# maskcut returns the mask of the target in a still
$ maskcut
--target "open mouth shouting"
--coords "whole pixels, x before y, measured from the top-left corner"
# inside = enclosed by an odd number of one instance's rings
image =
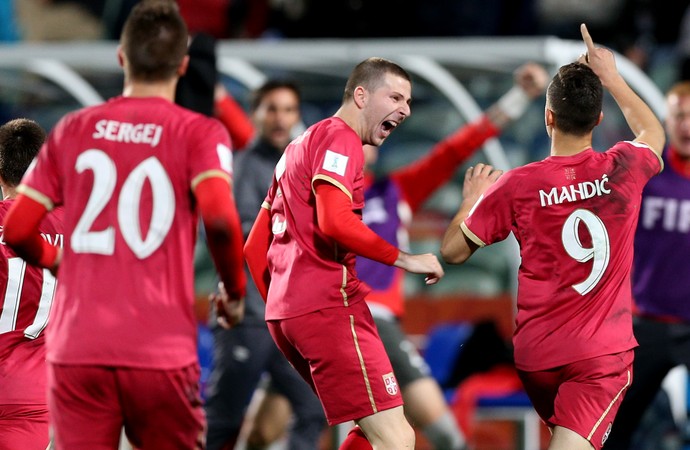
[[[399,123],[391,120],[387,120],[382,123],[382,124],[381,128],[383,133],[382,133],[384,138],[388,137],[393,130],[399,125]]]

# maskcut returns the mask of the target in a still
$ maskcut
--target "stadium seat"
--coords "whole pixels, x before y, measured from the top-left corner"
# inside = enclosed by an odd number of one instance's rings
[[[424,357],[431,370],[432,377],[439,383],[443,391],[447,402],[451,400],[457,386],[452,381],[452,377],[455,364],[462,350],[462,346],[471,334],[474,328],[472,324],[465,322],[458,323],[443,323],[436,326],[429,332],[424,351]]]
[[[474,327],[471,323],[465,322],[443,323],[435,326],[429,331],[424,352],[424,357],[431,370],[432,375],[440,385],[449,404],[451,403],[458,386],[454,385],[453,376],[455,365],[463,349],[463,345],[472,334]],[[523,450],[531,450],[538,449],[540,444],[540,420],[525,392],[521,390],[513,393],[481,396],[477,401],[474,420],[515,421],[519,427],[519,432],[516,438],[516,448]]]

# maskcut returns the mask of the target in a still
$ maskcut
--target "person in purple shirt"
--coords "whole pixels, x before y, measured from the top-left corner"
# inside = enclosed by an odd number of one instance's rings
[[[644,190],[634,245],[634,258],[632,278],[636,315],[634,323],[634,333],[638,341],[633,368],[633,381],[616,417],[606,449],[631,449],[632,439],[644,413],[659,391],[662,381],[671,369],[680,364],[690,368],[690,266],[686,255],[690,254],[690,81],[682,81],[673,86],[666,94],[667,112],[665,123],[668,145],[663,154],[665,170],[649,181]]]

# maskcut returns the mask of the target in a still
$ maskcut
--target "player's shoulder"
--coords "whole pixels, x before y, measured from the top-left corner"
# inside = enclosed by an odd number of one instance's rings
[[[657,171],[662,170],[664,163],[662,156],[656,153],[650,146],[643,142],[635,141],[619,141],[606,151],[602,153],[619,164],[632,164],[636,166],[642,161],[646,161],[645,166],[650,165],[654,166],[658,165]]]
[[[53,129],[53,134],[57,133],[62,130],[68,127],[76,127],[87,122],[89,118],[103,109],[106,104],[102,104],[87,106],[67,113],[60,118]]]
[[[314,140],[327,144],[336,142],[346,147],[354,145],[357,148],[361,148],[362,142],[358,134],[345,122],[341,119],[333,116],[322,120],[311,127],[309,129]]]
[[[545,165],[543,160],[541,161],[535,161],[505,171],[501,176],[504,181],[510,180],[512,182],[516,182],[521,181],[535,177],[538,177],[540,172],[543,170]]]
[[[177,105],[172,106],[177,109],[175,114],[179,121],[183,122],[185,129],[198,133],[202,137],[218,134],[221,134],[228,137],[229,141],[229,134],[226,127],[221,121],[214,117],[207,116],[202,114]]]
[[[616,157],[617,155],[621,155],[625,156],[630,154],[637,156],[644,154],[647,152],[654,153],[654,151],[646,143],[634,141],[618,141],[608,149],[604,152],[600,152],[611,157]]]

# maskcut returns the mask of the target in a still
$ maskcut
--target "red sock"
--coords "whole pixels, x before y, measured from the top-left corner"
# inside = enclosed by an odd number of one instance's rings
[[[358,426],[355,426],[348,434],[342,444],[340,445],[339,450],[373,450],[373,448],[362,431]]]

